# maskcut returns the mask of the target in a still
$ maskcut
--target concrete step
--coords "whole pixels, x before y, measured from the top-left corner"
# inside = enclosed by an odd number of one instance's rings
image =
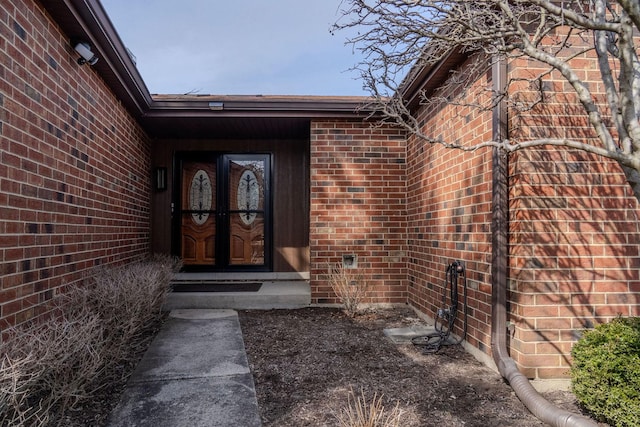
[[[272,281],[310,281],[310,272],[246,272],[240,273],[218,272],[182,272],[175,274],[173,282],[176,283],[211,282],[232,282],[255,281],[261,281],[265,282]]]
[[[168,296],[165,306],[165,310],[186,309],[286,309],[309,307],[311,301],[310,286],[308,280],[263,280],[259,277],[250,278],[243,275],[243,280],[235,279],[236,282],[249,281],[259,281],[263,284],[258,292],[171,292]],[[182,276],[175,279],[174,284],[230,282],[228,278],[224,279],[218,278],[214,279],[201,276],[192,276],[188,278]]]

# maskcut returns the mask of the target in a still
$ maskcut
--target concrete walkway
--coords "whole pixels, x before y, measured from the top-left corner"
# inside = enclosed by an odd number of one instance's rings
[[[171,311],[169,318],[135,370],[118,405],[111,414],[106,426],[113,427],[149,426],[158,427],[196,427],[200,426],[215,427],[255,427],[261,425],[252,375],[249,369],[237,313],[233,310],[217,309],[180,309]]]

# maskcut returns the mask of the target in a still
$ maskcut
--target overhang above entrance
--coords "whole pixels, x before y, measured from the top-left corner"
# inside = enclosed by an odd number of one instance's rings
[[[147,112],[141,120],[144,127],[151,137],[169,138],[246,139],[250,138],[271,139],[281,138],[286,139],[309,138],[309,124],[312,119],[350,119],[357,118],[364,119],[371,112],[366,109],[370,99],[365,97],[284,96],[243,95],[231,96],[201,95],[152,95],[153,100]]]

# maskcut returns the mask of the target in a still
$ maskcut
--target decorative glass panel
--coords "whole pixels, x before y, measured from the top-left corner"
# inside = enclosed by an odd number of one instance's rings
[[[254,221],[257,214],[255,211],[259,208],[260,198],[260,186],[256,176],[252,170],[246,169],[242,174],[239,180],[236,199],[237,203],[237,208],[239,211],[243,210],[245,211],[239,214],[241,219],[246,225],[250,225]]]
[[[230,265],[263,265],[265,261],[265,248],[264,237],[265,233],[264,220],[265,196],[265,159],[258,160],[232,160],[229,164],[229,190],[231,207],[229,212],[230,234]]]
[[[184,162],[182,170],[181,203],[181,217],[180,221],[181,233],[181,256],[186,265],[215,265],[216,215],[216,166],[210,162]]]
[[[212,204],[212,198],[213,192],[211,180],[208,175],[204,170],[200,169],[194,174],[189,191],[189,210],[194,211],[192,214],[192,219],[196,224],[201,225],[207,221]]]

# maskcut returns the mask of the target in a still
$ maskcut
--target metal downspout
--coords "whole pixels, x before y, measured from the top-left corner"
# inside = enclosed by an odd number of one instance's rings
[[[508,354],[506,338],[507,334],[506,320],[507,292],[508,278],[507,274],[508,254],[508,156],[499,148],[494,148],[492,155],[493,170],[492,187],[492,263],[491,267],[492,285],[492,310],[491,341],[492,355],[500,373],[508,382],[518,397],[534,416],[552,426],[563,427],[597,427],[597,423],[590,419],[556,407],[541,396],[533,387],[527,378],[519,371],[515,362]],[[507,138],[507,114],[506,107],[502,101],[495,108],[493,114],[493,139],[498,142]],[[498,93],[505,89],[507,73],[506,61],[494,61],[492,72],[494,89]]]

